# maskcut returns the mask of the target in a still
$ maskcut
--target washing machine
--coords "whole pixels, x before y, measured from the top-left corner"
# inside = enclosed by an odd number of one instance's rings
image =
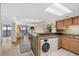
[[[41,56],[50,56],[51,53],[54,53],[52,52],[58,49],[58,38],[49,38],[51,39],[46,38],[42,40],[41,41]]]

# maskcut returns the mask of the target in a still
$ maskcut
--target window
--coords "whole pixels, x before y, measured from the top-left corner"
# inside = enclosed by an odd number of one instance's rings
[[[25,35],[27,34],[27,27],[25,26],[21,26],[21,32],[24,36]]]
[[[12,31],[11,26],[6,26],[8,25],[4,26],[3,27],[3,37],[7,37],[11,36],[11,29]]]

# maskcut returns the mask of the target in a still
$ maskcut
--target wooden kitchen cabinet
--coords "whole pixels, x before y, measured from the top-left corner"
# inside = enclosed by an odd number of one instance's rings
[[[69,19],[64,19],[64,27],[68,27],[68,26],[72,25],[72,18],[67,18]]]
[[[75,17],[73,19],[73,25],[79,25],[79,16]]]
[[[68,26],[73,25],[79,25],[79,16],[75,16],[77,17],[73,17],[66,19],[60,20],[56,22],[56,26],[57,30],[61,30],[68,27]]]
[[[56,26],[58,30],[62,30],[64,26],[63,24],[63,20],[58,21],[56,22]]]
[[[77,40],[76,41],[75,51],[73,52],[77,52],[75,53],[79,54],[79,39]]]
[[[62,36],[57,37],[59,38],[58,41],[58,49],[62,48],[61,47],[61,43],[62,39],[61,41],[62,37]]]
[[[79,54],[79,39],[75,38],[71,38],[64,36],[63,38],[62,36],[61,43],[61,47],[68,50],[73,52]]]
[[[75,53],[79,54],[79,39],[71,38],[73,39],[69,39],[68,41],[69,47],[68,51],[69,50]]]
[[[68,42],[69,38],[63,37],[62,36],[61,43],[61,47],[67,49],[69,49]]]

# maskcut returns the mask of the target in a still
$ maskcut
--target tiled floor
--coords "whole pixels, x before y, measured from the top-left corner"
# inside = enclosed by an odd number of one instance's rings
[[[7,41],[7,43],[3,44],[2,49],[2,55],[7,56],[33,56],[33,55],[32,51],[31,51],[24,53],[20,53],[20,45],[19,44],[15,45],[12,44],[11,41]],[[49,56],[79,56],[73,53],[63,49],[60,49],[56,51],[52,51],[51,55],[50,53]],[[1,54],[0,53],[0,55],[1,55]]]
[[[60,49],[56,51],[51,51],[53,52],[49,55],[52,56],[78,56],[78,55],[71,52],[64,49]]]
[[[33,51],[31,51],[24,53],[21,54],[20,52],[19,45],[15,46],[10,46],[7,48],[3,49],[3,55],[6,56],[32,56],[33,55],[32,52]],[[52,51],[51,55],[50,53],[49,56],[79,56],[73,53],[63,49],[60,49],[56,51]]]
[[[8,41],[4,41],[2,45],[2,49],[1,47],[2,51],[2,55],[1,53],[0,55],[7,56],[32,56],[32,51],[30,51],[26,53],[20,53],[20,44],[16,44],[16,45],[11,43],[11,40],[6,40]]]

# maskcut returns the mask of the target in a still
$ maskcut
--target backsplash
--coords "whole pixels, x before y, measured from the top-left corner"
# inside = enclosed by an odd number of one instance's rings
[[[64,33],[69,34],[79,35],[79,25],[77,26],[70,26],[67,28],[66,29],[64,32]]]

